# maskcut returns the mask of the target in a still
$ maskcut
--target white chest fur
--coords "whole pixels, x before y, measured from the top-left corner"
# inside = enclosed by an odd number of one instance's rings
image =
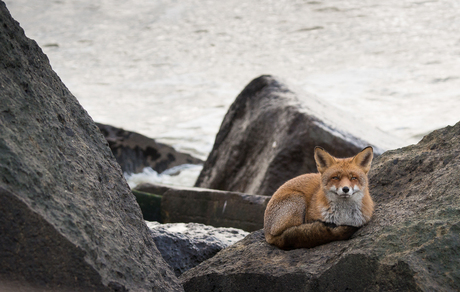
[[[346,225],[358,227],[363,225],[369,220],[364,217],[361,210],[361,200],[357,201],[349,199],[340,199],[336,200],[330,201],[330,208],[323,208],[322,213],[325,222],[332,223],[339,225]]]

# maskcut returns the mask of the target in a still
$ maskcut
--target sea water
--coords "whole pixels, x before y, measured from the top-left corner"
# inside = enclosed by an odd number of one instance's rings
[[[124,175],[131,189],[133,189],[139,185],[145,183],[157,184],[159,183],[168,185],[185,186],[193,186],[197,178],[203,167],[202,165],[187,164],[183,164],[171,168],[161,173],[157,172],[150,167],[145,167],[141,173],[125,173]]]
[[[416,143],[427,133],[458,121],[460,106],[460,39],[458,32],[460,25],[460,1],[342,0],[308,1],[300,0],[252,1],[150,0],[5,0],[8,9],[25,30],[27,36],[37,41],[49,58],[53,68],[95,121],[138,132],[198,157],[206,159],[223,118],[234,99],[247,83],[262,74],[276,75],[331,105],[328,115],[349,116],[398,137],[403,145]],[[185,168],[180,174],[188,177],[188,182],[172,182],[176,184],[190,184],[197,175],[196,169],[189,175]],[[160,181],[168,179],[172,176],[156,174]],[[144,176],[156,176],[146,169]]]

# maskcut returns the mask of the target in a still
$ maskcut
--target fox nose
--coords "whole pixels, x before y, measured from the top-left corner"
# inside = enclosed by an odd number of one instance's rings
[[[348,193],[349,192],[349,188],[346,186],[342,188],[342,190],[344,193]]]

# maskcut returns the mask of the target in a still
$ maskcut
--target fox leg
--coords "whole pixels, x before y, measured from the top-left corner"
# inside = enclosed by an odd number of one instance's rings
[[[277,236],[271,236],[269,243],[277,246],[282,249],[303,248],[309,248],[335,241],[349,239],[360,227],[347,226],[345,225],[337,226],[318,221],[310,223],[305,223],[297,226],[293,226],[285,230],[284,232]]]

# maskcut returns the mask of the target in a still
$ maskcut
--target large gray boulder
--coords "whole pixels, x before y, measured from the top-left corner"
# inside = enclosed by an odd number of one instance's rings
[[[148,227],[151,228],[152,236],[160,252],[165,260],[173,269],[176,275],[179,276],[184,272],[217,254],[219,251],[244,238],[249,233],[240,229],[232,228],[217,228],[212,226],[196,223],[177,223],[161,224],[157,222],[147,222]]]
[[[0,215],[0,290],[29,291],[184,291],[175,275],[162,258],[151,237],[140,210],[102,134],[89,116],[51,68],[48,60],[36,43],[25,37],[24,32],[11,17],[4,3],[0,2]]]
[[[202,164],[203,161],[188,154],[176,151],[173,147],[157,142],[153,139],[140,134],[111,126],[97,123],[97,125],[106,139],[118,163],[120,164],[122,171],[130,174],[135,173],[141,173],[145,167],[149,167],[159,173],[176,166],[187,164]]]
[[[262,230],[254,232],[241,241],[219,253],[213,258],[186,272],[180,278],[186,291],[456,291],[460,290],[460,190],[458,186],[460,179],[460,122],[454,126],[435,131],[427,136],[418,144],[385,153],[376,159],[370,173],[371,194],[376,203],[375,214],[370,223],[358,231],[350,240],[330,243],[310,249],[281,250],[265,242]]]
[[[400,141],[374,128],[370,128],[360,121],[354,120],[352,115],[325,103],[312,95],[294,92],[273,76],[262,76],[251,81],[238,96],[226,114],[216,138],[213,148],[194,186],[206,188],[271,196],[278,187],[291,178],[309,172],[316,172],[316,166],[313,156],[315,146],[321,146],[337,157],[351,157],[368,145],[372,145],[376,154],[399,145]]]

